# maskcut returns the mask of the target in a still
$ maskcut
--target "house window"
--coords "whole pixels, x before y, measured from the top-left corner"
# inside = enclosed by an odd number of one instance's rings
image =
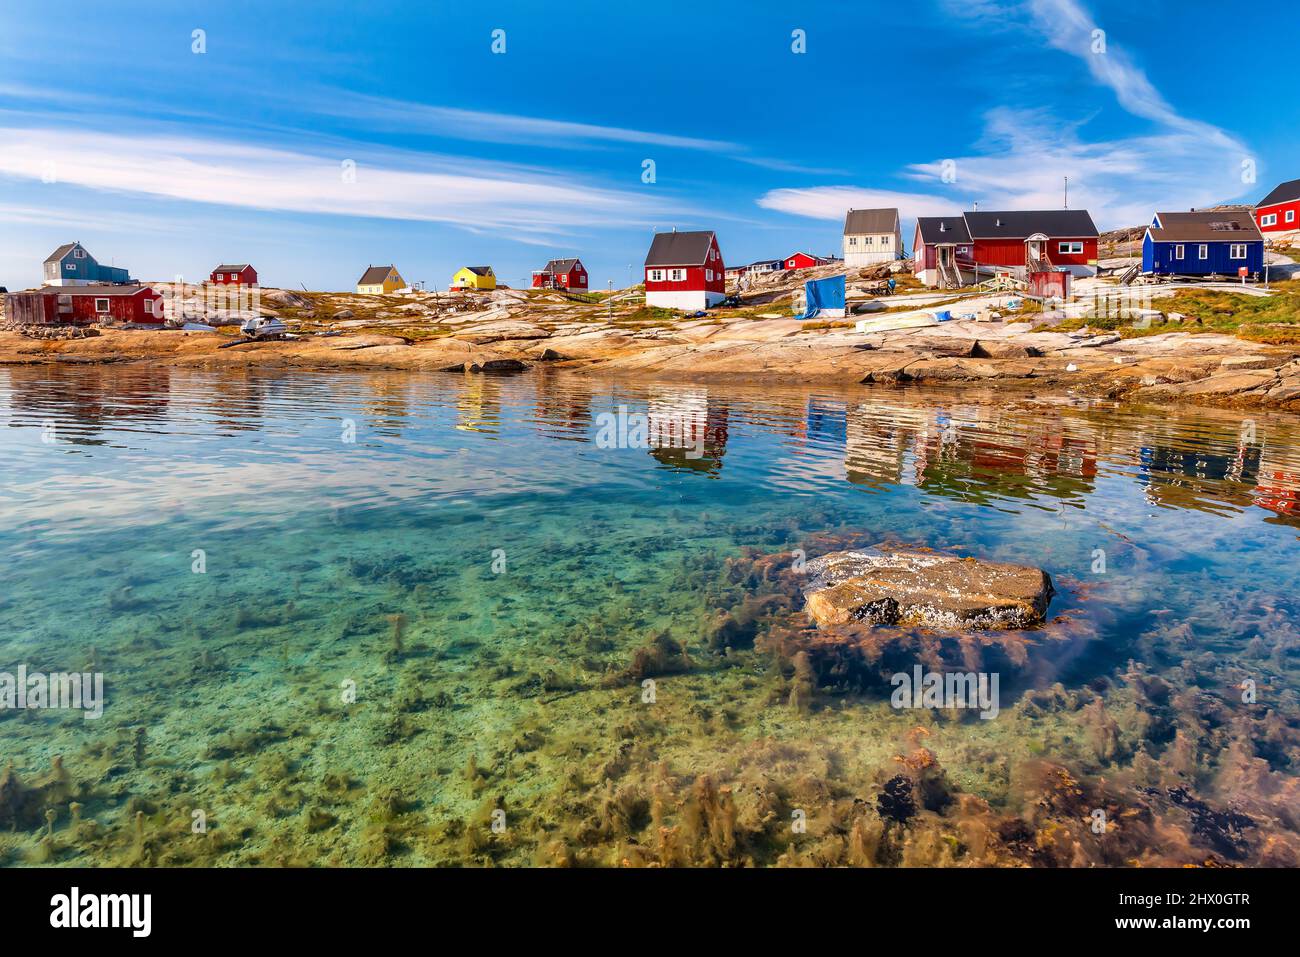
[[[65,264],[65,269],[70,272],[75,272],[77,268],[76,264],[70,262]]]
[[[857,237],[849,237],[848,243],[851,247],[857,245]]]
[[[1269,214],[1261,216],[1260,221],[1261,228],[1275,225],[1277,221],[1277,214]]]
[[[1230,259],[1235,260],[1243,260],[1247,258],[1246,250],[1247,248],[1245,244],[1232,244],[1230,247]]]
[[[79,247],[74,250],[74,257],[79,259],[84,258],[86,254],[84,250]]]
[[[874,238],[876,237],[870,236],[865,237],[866,241],[866,245],[874,245]]]
[[[106,298],[97,298],[95,301],[95,311],[98,313],[105,314],[110,312],[110,300]]]
[[[1295,210],[1288,210],[1285,214],[1285,220],[1287,223],[1294,222],[1296,217],[1296,213]]]
[[[659,269],[653,269],[648,271],[648,280],[654,282],[660,282],[664,281],[664,271]]]
[[[1208,244],[1200,244],[1198,247],[1198,259],[1204,260],[1208,258]]]
[[[673,269],[669,271],[669,280],[675,282],[680,282],[686,280],[686,270],[682,269]]]
[[[222,273],[217,273],[215,277],[216,281],[220,282],[221,280],[222,282],[224,277]]]
[[[1184,260],[1184,246],[1180,244],[1175,246],[1174,258],[1178,260]]]
[[[1083,242],[1064,241],[1058,243],[1058,253],[1075,255],[1083,253]]]
[[[711,282],[713,281],[713,269],[706,269],[706,281]]]

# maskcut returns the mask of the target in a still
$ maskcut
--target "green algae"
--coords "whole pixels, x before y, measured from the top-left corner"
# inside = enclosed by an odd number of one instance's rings
[[[1296,862],[1298,748],[1295,476],[1300,425],[1286,416],[1258,417],[1245,443],[1240,415],[1121,411],[1098,405],[996,404],[996,396],[682,388],[535,377],[267,377],[128,370],[0,371],[16,455],[4,496],[3,662],[57,671],[94,665],[106,674],[108,707],[99,722],[56,711],[0,712],[0,860],[10,865],[970,865]],[[1017,689],[994,722],[958,712],[895,711],[880,690],[816,671],[773,641],[798,615],[775,582],[735,571],[831,534],[898,539],[1046,566],[1063,584],[1071,653]],[[595,446],[595,417],[620,405],[650,407],[707,404],[706,470],[677,456]],[[1116,827],[1095,835],[1087,823],[1099,808]],[[41,424],[53,419],[59,441],[41,444]]]

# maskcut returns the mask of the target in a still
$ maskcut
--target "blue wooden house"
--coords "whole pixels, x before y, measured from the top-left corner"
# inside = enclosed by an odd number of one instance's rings
[[[79,242],[60,245],[43,263],[43,286],[66,286],[104,284],[122,284],[132,282],[127,268],[100,265]]]
[[[1143,239],[1142,271],[1146,274],[1204,276],[1216,275],[1236,278],[1244,265],[1252,276],[1262,272],[1264,267],[1264,240],[1249,210],[1216,210],[1201,212],[1157,212]]]

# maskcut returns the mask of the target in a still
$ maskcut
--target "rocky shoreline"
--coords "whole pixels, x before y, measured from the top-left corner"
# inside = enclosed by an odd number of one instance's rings
[[[886,385],[979,383],[1044,394],[1300,411],[1300,354],[1294,348],[1263,345],[1223,335],[1174,332],[1124,340],[1116,336],[1029,331],[1027,324],[946,323],[942,326],[865,336],[840,330],[806,332],[796,320],[778,319],[717,326],[698,322],[655,330],[551,330],[518,321],[485,323],[436,338],[412,341],[400,336],[348,333],[229,345],[235,340],[226,333],[103,329],[98,336],[74,339],[35,339],[10,331],[0,331],[0,364],[135,362],[210,368],[295,368],[317,370],[375,370],[513,372],[536,366],[594,375],[643,376],[671,379]]]

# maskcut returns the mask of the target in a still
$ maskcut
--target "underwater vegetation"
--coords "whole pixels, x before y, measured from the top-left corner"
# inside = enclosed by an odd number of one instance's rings
[[[1294,866],[1300,863],[1300,585],[1295,528],[1263,515],[1242,517],[1151,501],[1151,479],[1093,470],[1106,495],[1068,488],[1069,511],[1049,507],[1019,482],[991,508],[996,482],[987,470],[972,502],[955,486],[867,491],[843,478],[844,444],[834,434],[790,452],[789,422],[808,396],[734,398],[725,465],[718,471],[674,470],[640,450],[596,454],[551,418],[541,439],[528,430],[537,407],[536,384],[478,386],[501,391],[496,436],[457,430],[444,418],[399,442],[407,377],[386,378],[337,395],[272,380],[225,388],[261,390],[269,444],[306,429],[304,407],[365,419],[369,407],[391,432],[354,473],[354,450],[318,444],[287,452],[262,446],[203,448],[223,476],[266,454],[299,491],[268,510],[234,493],[162,507],[166,522],[83,517],[65,527],[32,510],[0,538],[6,563],[0,669],[94,670],[106,675],[103,718],[56,710],[0,710],[0,866],[952,866],[959,867]],[[804,611],[800,559],[884,541],[1033,564],[1049,570],[1057,592],[1041,627],[995,632],[849,624],[816,629]],[[1000,673],[1000,710],[990,721],[963,707],[894,708],[890,676],[914,668]],[[157,475],[186,474],[203,458],[169,435],[195,429],[167,418],[146,438],[115,432],[90,463],[151,443]],[[547,396],[555,409],[636,401],[635,388]],[[47,481],[48,468],[35,449],[18,475]],[[465,398],[451,390],[431,406],[434,418]],[[205,549],[207,572],[191,572],[193,549]],[[858,448],[855,469],[886,460]],[[1096,549],[1104,548],[1110,572],[1094,574]],[[173,397],[168,408],[196,408],[197,398]]]

